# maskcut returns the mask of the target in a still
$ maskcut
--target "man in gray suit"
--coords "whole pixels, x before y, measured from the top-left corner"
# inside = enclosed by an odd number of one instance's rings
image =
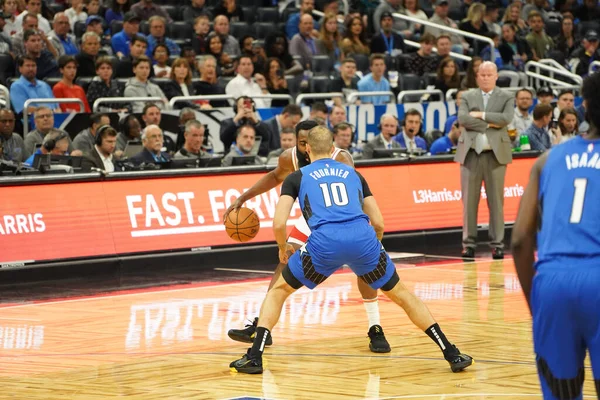
[[[500,259],[504,258],[504,215],[503,211],[506,165],[512,162],[511,141],[507,132],[507,126],[514,118],[514,96],[495,86],[498,77],[496,64],[489,62],[483,62],[476,77],[479,88],[470,90],[463,94],[458,114],[458,120],[465,130],[458,143],[455,160],[461,163],[461,186],[463,205],[463,245],[462,258],[474,258],[477,236],[477,215],[482,183],[485,183],[488,207],[490,216],[489,229],[493,259]]]
[[[362,154],[364,159],[369,159],[373,158],[374,149],[402,149],[401,145],[392,138],[399,133],[399,123],[397,117],[392,114],[385,114],[381,116],[379,127],[381,133],[364,145]]]

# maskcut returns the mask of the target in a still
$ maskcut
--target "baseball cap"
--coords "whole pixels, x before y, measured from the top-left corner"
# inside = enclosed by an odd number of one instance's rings
[[[600,39],[597,32],[593,30],[588,30],[584,37],[585,40],[590,41],[599,41]]]
[[[387,17],[394,19],[393,18],[392,13],[387,11],[385,12],[383,12],[380,17],[380,21]]]
[[[448,0],[437,0],[435,4],[437,6],[447,5],[449,4]]]
[[[124,16],[124,22],[132,22],[134,21],[141,22],[141,18],[136,14],[133,12],[127,12]]]
[[[539,88],[537,92],[537,96],[546,96],[551,95],[549,96],[554,96],[554,94],[551,88],[546,86]]]
[[[103,21],[103,20],[100,16],[94,15],[93,16],[89,16],[86,21],[86,26],[94,22],[97,22],[102,23]]]

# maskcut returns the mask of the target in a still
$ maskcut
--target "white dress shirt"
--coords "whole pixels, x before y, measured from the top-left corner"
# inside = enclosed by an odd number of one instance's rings
[[[492,149],[487,136],[485,133],[486,132],[482,132],[478,134],[478,139],[477,137],[476,141],[481,141],[481,145],[483,150],[490,150]],[[490,100],[490,98],[493,92],[493,90],[487,93],[482,90],[481,93],[482,93],[484,108],[482,118],[485,122],[485,110]],[[474,141],[473,146],[477,145]]]
[[[225,90],[226,94],[232,96],[237,99],[242,96],[247,96],[251,98],[263,95],[262,89],[260,87],[253,78],[247,79],[239,74],[227,84]],[[257,108],[269,108],[271,104],[271,99],[253,99]]]
[[[414,138],[411,139],[411,138],[407,136],[403,131],[402,134],[403,135],[406,147],[409,153],[413,153],[417,147]]]
[[[104,156],[97,146],[95,146],[95,149],[98,154],[104,165],[103,169],[107,172],[114,172],[114,165],[112,161],[113,159],[113,155],[111,154],[107,157]]]

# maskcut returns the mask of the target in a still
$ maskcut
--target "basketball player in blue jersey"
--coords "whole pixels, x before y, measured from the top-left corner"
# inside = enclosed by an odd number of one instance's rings
[[[584,359],[589,348],[597,394],[600,397],[600,206],[600,72],[585,79],[582,89],[587,120],[591,128],[585,137],[579,136],[553,148],[538,159],[532,169],[529,182],[522,199],[512,235],[512,250],[517,273],[532,315],[534,349],[544,399],[581,399],[584,379]],[[534,256],[537,233],[538,261]]]
[[[307,138],[309,130],[317,126],[317,122],[309,120],[298,123],[296,129],[297,144],[294,148],[286,150],[280,155],[277,167],[268,173],[245,192],[230,206],[224,215],[224,221],[231,210],[239,208],[247,201],[278,186],[291,174],[301,168],[311,163],[306,153]],[[370,351],[377,353],[385,353],[390,352],[391,348],[385,337],[380,321],[377,295],[377,291],[368,286],[364,281],[357,279],[357,285],[363,299],[363,303],[367,312],[369,327],[368,335]],[[288,241],[296,250],[304,245],[311,232],[304,218],[299,218],[289,236]],[[256,317],[253,322],[244,329],[229,329],[228,336],[234,340],[249,343],[253,342],[258,319]],[[329,157],[352,167],[354,166],[352,157],[346,150],[336,149]],[[283,270],[284,264],[280,263],[276,268],[269,286],[270,290]],[[272,339],[270,335],[266,342],[267,346],[272,344]]]
[[[294,292],[303,286],[313,289],[343,265],[348,265],[358,277],[375,290],[381,289],[388,297],[403,308],[413,323],[425,332],[441,349],[453,372],[461,371],[472,364],[474,359],[462,353],[449,342],[423,302],[407,290],[400,281],[394,265],[379,240],[383,235],[383,218],[364,178],[351,167],[332,159],[331,155],[334,150],[332,133],[326,128],[318,126],[309,132],[307,150],[312,163],[288,176],[284,182],[273,222],[275,237],[279,247],[279,260],[285,267],[263,302],[252,347],[242,358],[231,363],[230,368],[234,371],[252,374],[263,373],[262,354],[271,330],[278,320],[285,300]],[[305,244],[297,251],[286,241],[286,222],[297,197],[304,216],[312,233]]]

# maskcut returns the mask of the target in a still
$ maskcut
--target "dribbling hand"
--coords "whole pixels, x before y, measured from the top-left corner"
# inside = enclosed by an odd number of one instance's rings
[[[224,214],[223,219],[224,224],[230,212],[231,212],[234,210],[238,210],[243,204],[243,203],[239,197],[236,201],[231,204]]]
[[[285,264],[287,264],[291,255],[293,255],[295,251],[293,246],[291,244],[287,243],[286,242],[285,248],[282,249],[280,246],[279,251],[279,257],[280,263]]]

